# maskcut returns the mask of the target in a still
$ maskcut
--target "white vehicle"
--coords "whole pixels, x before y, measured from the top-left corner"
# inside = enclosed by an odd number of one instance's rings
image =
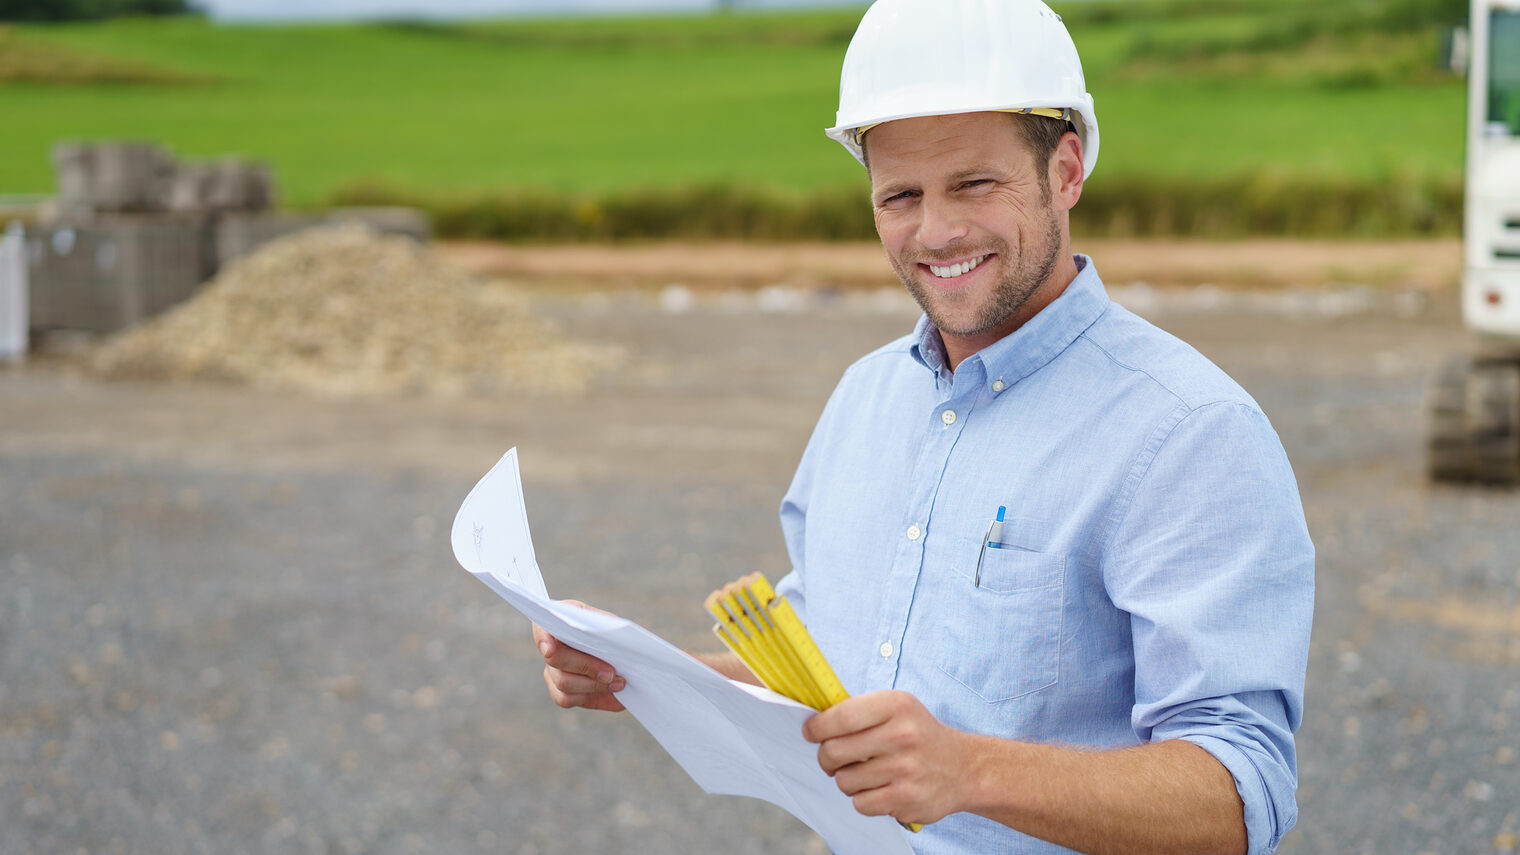
[[[1428,402],[1427,466],[1432,479],[1510,483],[1520,482],[1520,0],[1473,0],[1471,7],[1467,147],[1464,224],[1464,263],[1461,300],[1464,322],[1478,339],[1474,352],[1451,360],[1439,371],[1430,388]]]

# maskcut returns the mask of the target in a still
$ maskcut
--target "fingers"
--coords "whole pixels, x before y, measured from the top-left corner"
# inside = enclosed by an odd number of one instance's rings
[[[955,778],[964,771],[952,731],[939,723],[923,705],[906,692],[886,691],[856,696],[810,718],[804,725],[804,737],[818,744],[817,757],[820,767],[833,778],[839,790],[851,798],[856,810],[865,815],[889,815],[904,821],[932,822],[956,809]]]
[[[851,697],[808,719],[803,726],[804,738],[811,742],[820,743],[854,733],[858,733],[877,726],[903,713],[912,704],[916,703],[912,696],[902,692],[892,691],[882,691]]]
[[[578,707],[601,710],[619,711],[625,708],[612,694],[626,687],[626,682],[608,663],[566,645],[535,624],[533,634],[539,650],[545,661],[544,680],[552,700],[564,709]]]
[[[889,785],[876,788],[847,792],[856,811],[864,816],[892,816],[901,820],[899,814],[906,812],[897,806],[898,798]]]
[[[552,665],[546,665],[545,673],[552,690],[568,695],[579,695],[599,693],[610,691],[620,691],[626,686],[623,678],[616,676],[609,680],[577,674],[556,668]]]
[[[617,712],[625,709],[624,705],[616,698],[614,692],[623,689],[623,678],[617,678],[612,685],[595,684],[588,690],[581,690],[573,686],[567,689],[560,686],[559,681],[564,674],[547,665],[544,671],[545,682],[551,698],[555,704],[563,708],[581,708]]]
[[[881,755],[849,759],[857,756],[854,746],[841,747],[838,741],[832,741],[819,748],[819,764],[833,778],[841,791],[852,796],[862,791],[884,786],[892,782],[895,770],[892,755]]]
[[[535,634],[540,652],[549,666],[572,676],[582,676],[604,685],[611,685],[617,677],[614,667],[604,661],[564,644],[535,625]]]
[[[888,815],[903,821],[932,822],[943,816],[930,807],[929,794],[925,789],[919,759],[889,752],[858,760],[841,759],[857,756],[862,745],[848,745],[853,736],[839,740],[831,740],[819,747],[819,764],[833,777],[836,787],[851,800],[856,812],[868,816]]]
[[[870,759],[873,755],[872,745],[874,741],[866,733],[856,732],[822,739],[818,744],[817,757],[820,766],[829,776],[835,776],[839,770],[852,764],[862,763]]]
[[[833,778],[838,789],[851,799],[855,810],[865,816],[889,815],[896,816],[908,809],[901,778],[904,773],[902,765],[890,757],[874,757],[867,760],[843,764],[829,773]]]
[[[850,698],[809,718],[803,725],[804,738],[819,745],[817,756],[821,768],[832,777],[845,766],[868,761],[874,754],[877,741],[870,731],[886,720],[875,693]]]

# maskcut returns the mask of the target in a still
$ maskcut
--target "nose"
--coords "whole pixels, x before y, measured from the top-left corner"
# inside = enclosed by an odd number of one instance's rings
[[[951,200],[932,197],[926,194],[922,199],[919,207],[920,217],[917,237],[921,245],[928,250],[939,250],[949,247],[967,236],[968,229],[956,206]]]

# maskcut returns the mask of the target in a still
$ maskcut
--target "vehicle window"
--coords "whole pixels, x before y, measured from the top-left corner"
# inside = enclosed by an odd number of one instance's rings
[[[1520,11],[1495,10],[1490,14],[1489,41],[1488,129],[1490,134],[1503,133],[1512,136],[1520,136]]]

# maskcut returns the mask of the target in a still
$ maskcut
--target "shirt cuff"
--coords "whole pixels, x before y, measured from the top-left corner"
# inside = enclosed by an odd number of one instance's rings
[[[1293,827],[1297,818],[1296,798],[1289,792],[1283,812],[1280,816],[1259,770],[1246,753],[1232,743],[1216,737],[1197,734],[1188,734],[1175,737],[1195,744],[1207,751],[1231,773],[1244,808],[1244,819],[1248,835],[1248,855],[1267,855],[1276,849],[1285,833]]]

